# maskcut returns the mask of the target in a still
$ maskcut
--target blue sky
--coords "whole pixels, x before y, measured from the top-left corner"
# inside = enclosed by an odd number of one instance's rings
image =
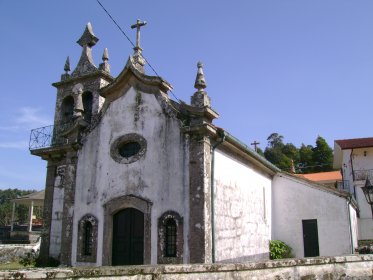
[[[285,137],[285,142],[291,142],[298,146],[302,143],[313,145],[317,136],[322,135],[332,146],[335,139],[372,137],[373,47],[373,0],[323,0],[303,1],[299,0],[185,1],[118,1],[100,0],[134,42],[136,33],[129,27],[139,18],[149,23],[142,31],[141,42],[145,56],[161,76],[173,85],[175,95],[180,99],[189,102],[192,95],[198,60],[202,61],[213,108],[221,115],[215,123],[248,144],[256,139],[264,150],[267,136],[276,131]],[[50,84],[60,80],[66,58],[69,54],[72,68],[76,67],[81,51],[76,41],[82,33],[87,22],[91,22],[95,35],[101,39],[93,50],[96,65],[100,64],[103,48],[108,47],[113,77],[118,75],[132,51],[132,47],[94,0],[66,1],[10,1],[0,0],[0,44],[1,64],[0,71],[1,91],[0,114],[0,189],[15,187],[26,189],[43,189],[47,164],[38,157],[31,156],[28,150],[30,129],[52,124],[57,90]],[[146,67],[147,74],[152,75],[151,69]]]

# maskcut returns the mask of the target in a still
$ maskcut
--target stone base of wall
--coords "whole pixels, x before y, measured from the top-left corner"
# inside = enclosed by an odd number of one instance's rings
[[[272,261],[253,263],[219,264],[170,265],[145,266],[100,267],[40,269],[9,271],[0,271],[0,279],[82,279],[97,278],[101,279],[146,280],[159,280],[163,279],[174,280],[187,280],[198,279],[202,280],[213,279],[259,279],[263,280],[276,279],[291,279],[312,280],[321,279],[325,280],[342,279],[372,279],[373,259],[373,255],[352,255],[350,256],[310,258],[304,259],[291,259],[276,261]]]
[[[0,263],[4,263],[18,261],[28,253],[32,252],[32,251],[36,252],[38,251],[40,246],[40,241],[39,243],[33,244],[25,244],[27,245],[19,244],[12,244],[0,245]]]

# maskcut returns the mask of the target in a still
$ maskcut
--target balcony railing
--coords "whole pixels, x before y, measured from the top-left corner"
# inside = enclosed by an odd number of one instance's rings
[[[354,180],[356,181],[369,179],[373,179],[373,169],[370,169],[366,170],[355,170],[354,173]]]
[[[61,136],[61,134],[72,126],[75,122],[70,122],[55,126],[53,125],[42,127],[31,130],[29,145],[29,150],[33,150],[50,147],[62,145],[67,143],[67,139]]]

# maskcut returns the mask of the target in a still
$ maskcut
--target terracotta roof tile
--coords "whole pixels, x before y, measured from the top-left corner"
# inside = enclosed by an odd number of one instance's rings
[[[364,148],[367,147],[373,147],[373,137],[368,137],[370,138],[359,138],[351,139],[335,140],[335,141],[341,148],[342,149]]]
[[[329,172],[310,173],[308,174],[294,174],[297,176],[302,177],[311,181],[317,182],[328,181],[338,181],[342,180],[342,177],[340,171],[331,171]]]

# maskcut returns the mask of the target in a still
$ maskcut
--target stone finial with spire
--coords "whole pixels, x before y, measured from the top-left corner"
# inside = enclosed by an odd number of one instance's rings
[[[110,66],[108,62],[109,58],[108,50],[109,49],[105,48],[102,56],[102,60],[103,62],[99,65],[99,69],[104,71],[108,73],[110,73]]]
[[[67,58],[65,62],[64,69],[65,73],[61,75],[61,80],[65,80],[69,78],[70,76],[69,72],[71,69],[70,70],[70,65],[69,56],[67,56]]]
[[[89,22],[88,22],[84,31],[82,35],[77,42],[83,49],[82,52],[80,59],[77,66],[73,72],[72,75],[73,77],[83,75],[97,70],[96,66],[94,64],[92,56],[92,50],[91,48],[96,44],[99,39],[94,35],[91,23]]]
[[[194,87],[198,90],[193,95],[191,99],[191,105],[197,107],[203,108],[204,107],[209,107],[211,106],[211,102],[210,97],[206,94],[208,93],[204,90],[206,87],[206,82],[203,70],[203,64],[200,62],[198,62],[197,65],[198,68],[195,82]]]

